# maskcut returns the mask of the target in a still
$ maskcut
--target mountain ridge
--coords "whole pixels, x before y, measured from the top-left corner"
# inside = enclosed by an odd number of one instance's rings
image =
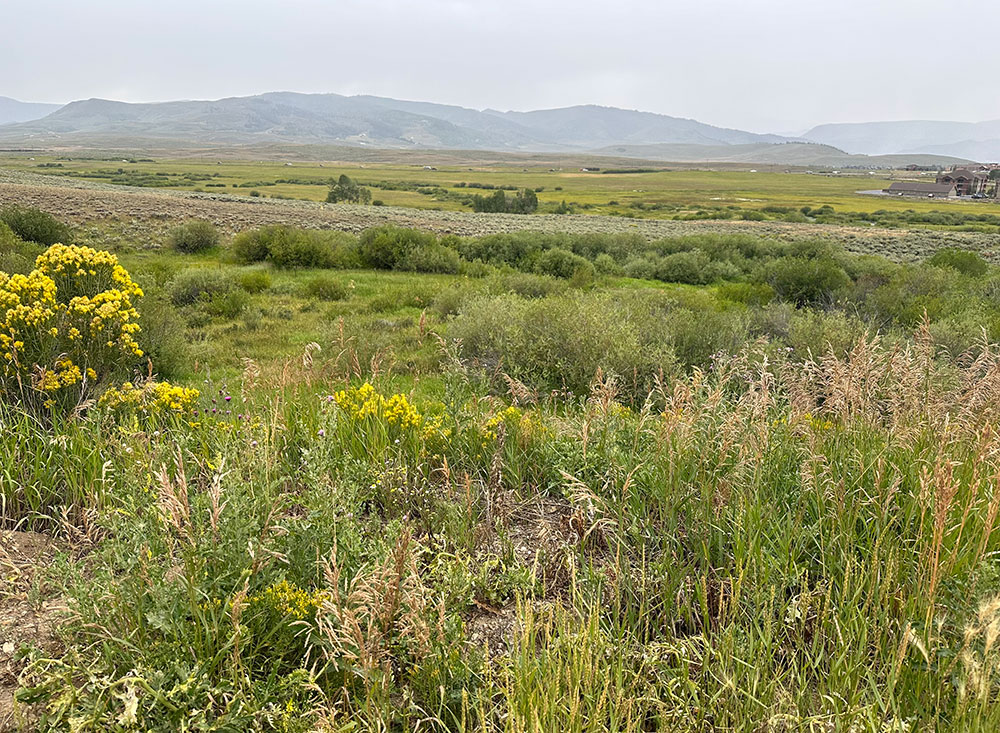
[[[0,97],[1,124],[5,100],[17,105],[20,116],[46,114],[0,125],[0,141],[4,144],[83,147],[93,142],[147,140],[167,142],[187,141],[200,145],[309,144],[421,150],[473,150],[502,152],[603,153],[650,149],[651,159],[668,160],[663,155],[676,155],[678,160],[729,161],[814,166],[880,166],[895,161],[944,166],[956,161],[1000,159],[1000,120],[977,123],[918,121],[824,124],[813,128],[800,137],[758,133],[706,124],[693,119],[592,104],[525,111],[504,111],[366,95],[314,94],[279,91],[210,100],[180,100],[150,103],[133,103],[97,98],[72,101],[66,105],[32,105]],[[831,149],[780,146],[790,145],[818,144]],[[889,156],[869,160],[862,156]]]
[[[8,97],[0,96],[0,125],[12,123],[26,122],[41,118],[59,109],[63,105],[31,102],[25,102]]]
[[[589,105],[525,112],[503,112],[363,95],[305,94],[290,92],[271,92],[248,97],[151,103],[129,103],[95,98],[72,102],[40,119],[0,127],[0,139],[54,140],[69,135],[96,133],[168,138],[198,134],[208,141],[241,143],[261,141],[342,143],[394,147],[460,148],[538,151],[582,150],[618,143],[677,143],[722,144],[782,141],[781,137],[712,126],[697,121],[647,112]]]

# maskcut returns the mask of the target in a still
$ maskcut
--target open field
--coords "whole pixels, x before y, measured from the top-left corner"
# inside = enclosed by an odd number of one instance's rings
[[[997,257],[998,237],[988,233],[878,227],[869,225],[819,225],[777,221],[636,219],[593,215],[534,215],[480,214],[387,206],[379,207],[255,198],[224,193],[199,194],[175,190],[138,188],[39,175],[0,167],[0,204],[15,203],[36,206],[78,223],[94,222],[99,236],[109,236],[108,227],[114,236],[137,247],[162,235],[171,223],[189,218],[207,218],[230,233],[271,223],[355,231],[385,223],[419,227],[442,233],[470,235],[527,230],[555,232],[635,233],[650,239],[698,233],[745,233],[784,240],[815,237],[836,241],[854,252],[880,254],[895,260],[920,259],[944,245],[980,251],[989,259]]]
[[[702,170],[630,159],[589,162],[593,166],[602,166],[602,172],[581,172],[580,167],[558,158],[520,164],[506,160],[486,162],[473,158],[460,162],[438,163],[435,154],[408,153],[405,163],[368,162],[241,160],[226,158],[147,158],[140,154],[123,160],[121,154],[95,159],[84,153],[64,156],[0,153],[0,166],[50,175],[133,182],[184,190],[247,193],[315,201],[325,201],[330,179],[346,174],[365,185],[420,185],[429,191],[426,195],[413,190],[373,189],[373,196],[388,205],[441,210],[467,210],[459,201],[433,194],[430,189],[441,189],[454,197],[477,192],[460,183],[537,189],[542,213],[565,201],[584,213],[660,218],[694,214],[700,210],[731,207],[757,211],[768,206],[799,208],[830,206],[839,212],[957,211],[962,213],[999,214],[1000,204],[993,201],[932,201],[916,198],[886,198],[858,195],[856,191],[885,188],[891,180],[914,179],[929,180],[918,173],[850,171],[810,175],[803,169],[787,171],[761,166],[759,172],[730,168]],[[641,173],[612,173],[608,170],[649,170]]]
[[[31,210],[0,210],[0,268],[24,275],[0,281],[0,502],[0,731],[248,730],[311,733],[454,731],[485,733],[787,731],[990,733],[1000,727],[1000,414],[1000,268],[947,244],[973,234],[926,233],[931,260],[905,263],[843,250],[844,227],[770,222],[630,221],[619,217],[483,215],[228,197],[50,181],[4,173],[0,203],[34,201],[65,216],[65,223]],[[392,222],[428,224],[443,235],[383,226]],[[55,237],[100,248],[42,246]],[[549,233],[523,229],[525,220],[551,227]],[[223,224],[185,224],[194,215]]]

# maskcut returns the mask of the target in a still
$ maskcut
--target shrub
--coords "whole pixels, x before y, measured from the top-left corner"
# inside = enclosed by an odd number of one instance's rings
[[[185,325],[178,311],[163,292],[147,291],[137,307],[141,329],[137,336],[139,346],[151,363],[156,374],[168,378],[184,373],[188,366],[189,345],[185,333]]]
[[[356,240],[352,235],[342,232],[299,229],[280,225],[273,225],[249,232],[244,232],[235,237],[231,249],[234,259],[241,264],[250,264],[269,260],[279,267],[288,268],[350,268],[360,266]]]
[[[344,284],[338,280],[328,276],[321,275],[309,279],[305,284],[304,291],[307,296],[318,300],[331,301],[343,300],[347,297],[348,291]]]
[[[233,239],[230,250],[236,261],[241,264],[252,264],[266,260],[269,254],[269,246],[273,233],[284,228],[282,227],[275,226],[239,233]]]
[[[618,276],[623,275],[625,271],[623,267],[617,263],[611,255],[607,253],[601,253],[595,258],[593,263],[596,271],[600,274]]]
[[[623,296],[617,293],[576,293],[530,300],[511,295],[474,298],[466,303],[448,332],[461,341],[463,353],[490,374],[506,373],[537,389],[567,389],[578,394],[585,394],[598,369],[621,378],[634,398],[641,399],[656,373],[673,371],[676,363],[663,316],[671,305],[658,293],[641,296]]]
[[[727,300],[748,305],[763,306],[771,302],[775,295],[774,289],[763,283],[751,283],[729,282],[721,284],[718,288],[718,295]]]
[[[259,293],[269,289],[271,286],[271,274],[266,269],[260,268],[256,268],[240,273],[238,280],[239,287],[249,293]]]
[[[495,274],[487,278],[485,286],[487,291],[493,294],[502,294],[511,293],[526,298],[538,298],[563,293],[568,289],[565,281],[549,275],[515,272],[504,272]]]
[[[34,261],[43,249],[32,243],[25,242],[15,235],[11,229],[4,222],[0,221],[0,272],[27,274],[32,270]]]
[[[180,225],[171,230],[168,236],[168,243],[176,250],[186,253],[197,253],[219,246],[220,236],[218,229],[211,222],[200,220],[193,220]]]
[[[381,227],[366,229],[359,238],[360,259],[363,265],[376,269],[396,269],[413,250],[431,247],[436,244],[436,238],[431,233],[415,229],[403,228],[391,225],[386,225]]]
[[[13,205],[0,210],[0,221],[4,222],[20,239],[47,246],[70,240],[70,232],[67,226],[48,213],[36,208]]]
[[[971,251],[954,248],[944,248],[939,250],[931,257],[926,260],[927,264],[939,267],[949,267],[965,275],[973,277],[979,277],[985,274],[989,267],[987,262],[978,254]]]
[[[396,269],[405,271],[452,274],[458,273],[460,269],[460,257],[455,250],[441,244],[435,243],[413,248],[397,264]]]
[[[128,369],[143,353],[136,339],[139,315],[134,305],[144,294],[112,254],[88,248],[56,244],[38,257],[35,269],[26,275],[0,273],[0,337],[0,393],[6,401],[21,404],[31,409],[71,410],[97,393],[97,387]]]
[[[210,315],[228,319],[234,319],[246,309],[250,301],[250,295],[245,290],[233,288],[228,290],[212,293],[209,297],[205,309]]]
[[[577,272],[582,270],[592,278],[595,266],[586,259],[561,248],[552,248],[539,255],[534,268],[537,273],[567,279],[575,276]]]
[[[235,289],[235,284],[230,274],[220,269],[206,268],[188,268],[178,273],[171,284],[169,289],[170,299],[173,304],[180,306],[193,304],[201,300],[209,300],[220,294],[225,294]]]
[[[771,286],[779,297],[801,306],[818,304],[831,303],[837,292],[847,287],[850,283],[850,279],[842,268],[834,261],[826,258],[808,259],[801,257],[783,257],[765,264],[758,276],[758,281],[766,283]]]
[[[704,284],[710,281],[708,270],[710,261],[707,255],[699,250],[672,253],[657,261],[653,271],[655,279],[667,282],[675,282],[693,284]]]

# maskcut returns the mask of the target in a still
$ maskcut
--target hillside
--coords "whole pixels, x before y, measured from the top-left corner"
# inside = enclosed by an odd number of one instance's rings
[[[810,141],[834,146],[848,152],[870,155],[924,153],[962,157],[985,161],[1000,160],[1000,120],[975,123],[944,121],[917,121],[842,123],[820,125],[806,132],[803,137]]]
[[[588,105],[520,112],[472,109],[458,106],[363,95],[312,94],[273,92],[255,96],[153,103],[129,103],[100,99],[80,100],[63,106],[29,105],[0,98],[0,122],[14,114],[22,121],[0,124],[0,143],[13,146],[136,149],[160,146],[259,146],[263,145],[342,146],[357,148],[554,153],[592,153],[659,160],[837,167],[876,167],[914,163],[949,165],[963,159],[1000,160],[1000,122],[972,124],[940,122],[876,123],[818,126],[806,134],[806,140],[713,126],[693,120],[634,110]],[[863,155],[896,156],[879,161]]]
[[[30,121],[39,119],[59,109],[60,105],[55,104],[33,103],[23,102],[7,97],[0,96],[0,125]]]
[[[134,104],[98,99],[76,101],[41,119],[0,129],[0,141],[29,141],[35,144],[69,143],[95,137],[199,140],[203,143],[253,144],[267,142],[347,144],[363,146],[487,150],[558,151],[586,150],[616,144],[673,143],[696,144],[740,144],[782,141],[780,137],[719,128],[694,121],[650,113],[592,106],[525,112],[479,111],[460,107],[367,96],[278,92],[249,97],[239,97],[210,101],[180,101],[150,104]]]
[[[829,167],[876,167],[893,168],[908,164],[949,166],[965,162],[962,158],[939,155],[896,155],[874,156],[849,154],[832,146],[812,143],[759,143],[724,145],[663,144],[609,146],[598,151],[604,154],[674,162],[737,163],[769,165]]]

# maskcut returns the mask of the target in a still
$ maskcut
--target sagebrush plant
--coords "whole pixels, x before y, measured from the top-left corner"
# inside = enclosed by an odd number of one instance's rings
[[[126,371],[143,353],[135,339],[140,329],[135,303],[144,294],[113,254],[86,247],[55,244],[39,256],[32,271],[26,275],[0,273],[0,364],[0,390],[6,399],[33,409],[42,408],[66,411],[97,395],[98,388]]]
[[[218,246],[221,240],[221,236],[217,228],[211,222],[200,220],[192,220],[176,227],[169,232],[168,241],[171,246],[181,252],[188,253],[200,253]]]

